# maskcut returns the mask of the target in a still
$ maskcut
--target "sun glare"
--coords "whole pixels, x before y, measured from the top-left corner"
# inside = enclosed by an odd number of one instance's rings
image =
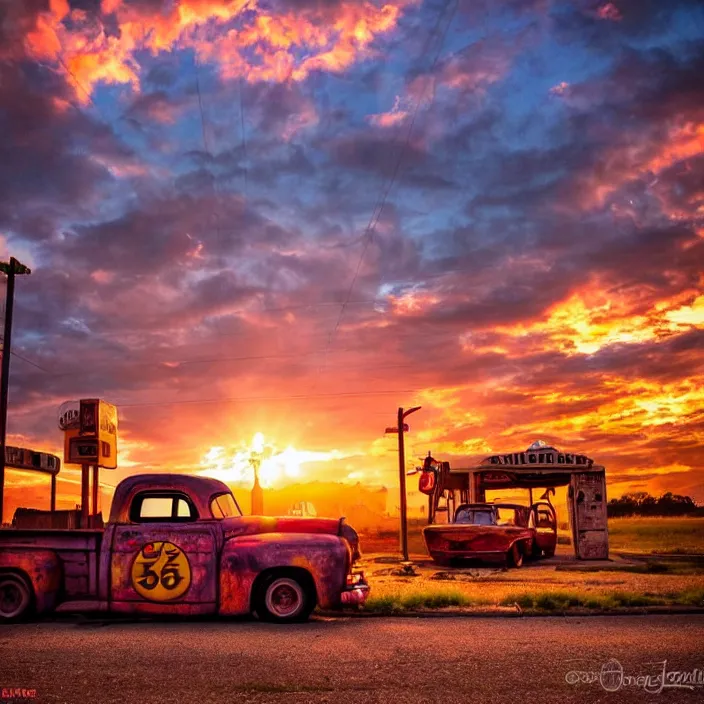
[[[200,463],[202,468],[199,474],[219,479],[229,484],[244,486],[252,485],[254,478],[254,468],[256,464],[260,482],[263,488],[279,487],[310,474],[303,466],[318,463],[324,463],[345,458],[344,454],[336,450],[325,452],[298,450],[290,445],[284,450],[279,449],[260,432],[256,432],[249,446],[242,445],[229,448],[218,446],[211,447],[204,455]]]

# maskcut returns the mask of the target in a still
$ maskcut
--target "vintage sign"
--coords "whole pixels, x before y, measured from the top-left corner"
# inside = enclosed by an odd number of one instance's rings
[[[59,412],[59,428],[64,431],[64,459],[66,463],[97,465],[106,469],[117,469],[117,410],[115,406],[100,399],[82,399],[78,401],[70,401],[61,405]]]
[[[29,449],[7,446],[5,448],[5,462],[6,466],[18,469],[24,469],[45,472],[51,474],[58,474],[61,464],[60,458],[45,452],[37,452]]]
[[[172,543],[164,541],[147,543],[140,550],[133,563],[131,573],[132,585],[138,594],[148,600],[159,602],[174,600],[185,594],[191,583],[191,569],[187,556],[179,547]]]
[[[62,404],[59,409],[58,424],[59,429],[63,431],[74,429],[79,429],[80,425],[80,401],[76,400],[74,401],[68,401]]]
[[[82,399],[80,402],[80,433],[83,435],[96,435],[98,430],[98,418],[100,401],[97,399]]]
[[[584,468],[590,468],[594,464],[592,459],[584,455],[572,453],[564,453],[552,448],[547,447],[540,450],[542,451],[528,451],[511,453],[491,456],[485,459],[481,464],[485,465],[524,466],[538,465],[577,466]]]

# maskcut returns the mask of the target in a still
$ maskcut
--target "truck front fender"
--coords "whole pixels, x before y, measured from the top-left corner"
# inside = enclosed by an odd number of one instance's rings
[[[62,565],[56,553],[50,550],[36,550],[23,548],[22,550],[4,549],[0,551],[0,571],[17,573],[27,579],[32,588],[34,597],[34,606],[37,614],[50,611],[55,607],[62,582]]]
[[[226,542],[222,552],[220,570],[220,614],[248,614],[251,610],[253,586],[257,578],[265,572],[278,569],[295,568],[303,569],[310,574],[316,589],[317,604],[323,608],[333,608],[339,605],[341,593],[345,586],[349,562],[349,549],[338,536],[321,534],[301,534],[268,533],[234,537]]]

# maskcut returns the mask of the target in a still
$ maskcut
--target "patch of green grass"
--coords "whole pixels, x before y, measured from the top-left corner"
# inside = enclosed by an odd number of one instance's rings
[[[684,591],[679,595],[680,603],[693,606],[704,606],[704,588],[698,588]]]
[[[610,609],[628,607],[661,606],[672,605],[704,606],[704,589],[694,589],[681,592],[674,592],[666,594],[641,593],[620,591],[601,594],[588,594],[571,591],[537,592],[523,592],[509,595],[500,600],[499,605],[506,606],[517,604],[524,610],[561,611],[577,607],[593,609]]]
[[[378,596],[371,595],[365,604],[365,611],[380,613],[396,613],[409,610],[436,609],[448,607],[464,607],[482,605],[490,603],[486,600],[474,598],[469,596],[458,589],[420,589],[402,593],[386,594]]]

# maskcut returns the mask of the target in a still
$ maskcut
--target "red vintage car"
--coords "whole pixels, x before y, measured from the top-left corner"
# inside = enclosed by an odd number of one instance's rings
[[[550,557],[554,555],[557,539],[557,519],[554,507],[549,502],[539,501],[530,506],[505,503],[485,503],[463,504],[458,507],[451,523],[425,526],[423,536],[429,553],[436,563],[447,565],[457,560],[474,559],[505,563],[509,566],[521,567],[525,558]]]

